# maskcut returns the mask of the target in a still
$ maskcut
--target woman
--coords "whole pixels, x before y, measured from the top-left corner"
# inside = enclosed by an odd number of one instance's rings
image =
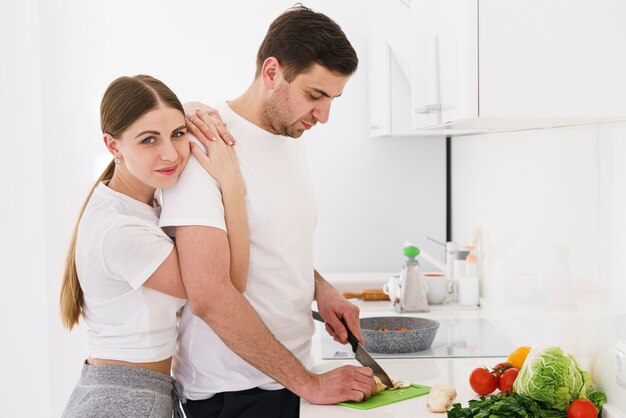
[[[101,105],[101,126],[107,148],[114,158],[95,185],[81,212],[69,251],[60,299],[63,324],[70,330],[82,317],[88,327],[89,358],[84,365],[81,377],[66,406],[63,417],[163,417],[182,416],[173,379],[170,375],[171,359],[177,340],[177,311],[184,305],[186,294],[181,277],[176,249],[171,239],[158,227],[159,207],[155,197],[155,190],[173,186],[186,165],[190,152],[183,107],[173,92],[161,82],[149,76],[141,75],[133,77],[121,77],[111,83],[105,93]],[[243,183],[233,148],[220,141],[209,141],[197,135],[210,154],[210,159],[192,142],[191,150],[202,165],[222,186],[227,229],[232,225],[229,231],[232,265],[248,265],[248,242]],[[248,269],[237,268],[238,276],[231,279],[238,289],[243,290]]]

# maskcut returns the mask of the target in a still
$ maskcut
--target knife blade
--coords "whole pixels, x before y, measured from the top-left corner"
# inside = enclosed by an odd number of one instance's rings
[[[363,366],[371,368],[375,376],[377,376],[386,387],[393,387],[393,383],[387,374],[382,368],[367,352],[350,330],[347,325],[344,319],[342,317],[341,321],[348,333],[348,340],[355,355],[356,360]],[[325,322],[321,315],[316,311],[312,311],[313,318],[325,324]]]

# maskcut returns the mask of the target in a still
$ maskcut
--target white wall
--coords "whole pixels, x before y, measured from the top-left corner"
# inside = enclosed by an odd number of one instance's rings
[[[34,407],[32,416],[59,416],[76,380],[87,350],[83,328],[68,333],[59,326],[57,302],[63,261],[76,214],[106,154],[100,140],[98,109],[101,96],[109,82],[119,75],[147,73],[163,80],[183,99],[213,102],[240,94],[253,78],[256,50],[271,20],[294,3],[288,0],[224,2],[189,1],[182,3],[159,1],[28,0],[21,2],[2,2],[1,16],[2,106],[3,128],[2,143],[8,151],[2,163],[2,216],[10,221],[3,229],[1,270],[2,284],[2,357],[11,360],[2,366],[0,416],[22,416],[20,403]],[[401,249],[404,238],[418,242],[439,256],[442,252],[423,241],[426,235],[445,239],[443,140],[370,139],[367,130],[367,2],[318,0],[305,3],[331,16],[343,27],[360,57],[361,67],[334,105],[330,122],[306,135],[320,212],[316,245],[316,258],[320,271],[395,271],[402,265]],[[36,404],[26,397],[37,392]]]
[[[6,2],[0,2],[0,116],[2,155],[0,166],[0,218],[3,222],[0,243],[0,374],[0,417],[26,416],[18,409],[27,405],[29,416],[47,416],[50,404],[49,375],[49,341],[46,318],[48,299],[48,288],[43,208],[44,198],[41,111],[38,2],[34,0],[24,0],[10,5]],[[38,388],[35,393],[30,388]]]
[[[534,332],[526,335],[528,345],[558,344],[575,355],[593,356],[604,349],[613,347],[617,338],[626,338],[626,303],[626,268],[623,263],[626,242],[626,124],[595,127],[545,130],[461,138],[453,140],[453,235],[455,239],[465,239],[470,228],[481,227],[483,232],[481,255],[483,265],[481,291],[486,304],[502,312],[508,322]],[[610,385],[614,379],[610,378],[601,384]]]
[[[391,139],[367,138],[366,125],[362,122],[340,126],[340,135],[323,137],[324,131],[315,134],[320,137],[312,139],[309,147],[313,177],[318,198],[319,216],[315,243],[317,267],[323,272],[378,272],[399,271],[403,263],[402,247],[406,239],[444,260],[444,249],[426,239],[427,235],[445,242],[445,142],[443,138],[395,138]],[[432,269],[428,262],[423,261],[424,269]],[[362,133],[355,135],[357,125]]]

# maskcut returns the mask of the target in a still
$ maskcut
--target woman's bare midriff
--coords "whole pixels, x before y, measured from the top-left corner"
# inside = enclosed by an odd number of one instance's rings
[[[88,360],[88,364],[97,366],[100,365],[113,365],[134,367],[141,368],[162,373],[169,376],[170,375],[171,363],[172,357],[157,362],[139,363],[135,363],[115,360],[105,359],[91,358],[91,356]]]

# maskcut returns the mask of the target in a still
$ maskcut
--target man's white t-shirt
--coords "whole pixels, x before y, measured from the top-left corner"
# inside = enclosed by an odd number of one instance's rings
[[[239,116],[224,102],[217,109],[237,143],[236,150],[246,188],[246,197],[250,242],[250,261],[246,297],[274,336],[294,354],[306,367],[310,366],[311,339],[314,329],[310,312],[314,294],[313,236],[317,214],[304,143],[299,140],[271,134]],[[180,324],[179,344],[174,357],[173,374],[184,386],[186,397],[193,400],[206,399],[219,392],[245,390],[256,387],[270,390],[283,388],[278,383],[243,360],[226,346],[205,322],[192,314],[189,306],[185,306]],[[181,225],[199,225],[225,229],[224,210],[219,186],[192,156],[187,166],[174,187],[163,191],[162,211],[160,221],[162,227]],[[170,233],[174,228],[165,228]]]
[[[111,189],[102,182],[95,189],[79,223],[76,251],[76,266],[81,288],[84,294],[83,319],[87,325],[89,355],[94,358],[118,360],[132,362],[155,362],[171,357],[175,351],[177,336],[177,311],[185,304],[184,300],[141,286],[157,270],[173,249],[173,242],[158,225],[159,208],[155,208]]]

